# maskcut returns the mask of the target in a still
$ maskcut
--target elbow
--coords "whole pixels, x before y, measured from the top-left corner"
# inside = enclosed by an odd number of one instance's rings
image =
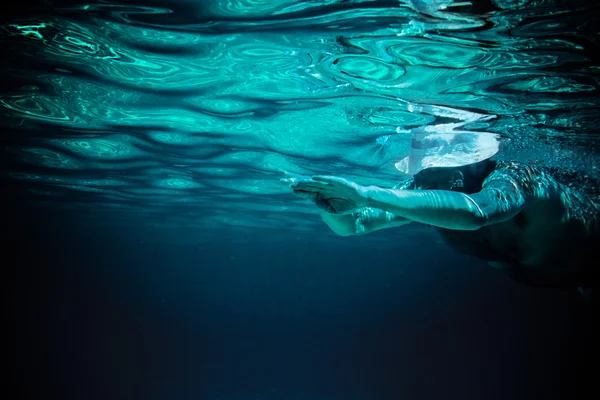
[[[442,228],[454,230],[474,231],[488,225],[488,219],[484,216],[486,215],[473,212],[462,212],[458,213],[455,213],[453,218],[444,219],[443,224],[437,225]]]
[[[482,228],[489,225],[489,219],[487,215],[479,209],[472,211],[471,213],[470,211],[464,220],[464,225],[463,230],[469,230],[474,231]]]
[[[474,231],[482,228],[488,225],[488,219],[484,217],[486,216],[481,215],[483,216],[474,216],[471,218],[469,220],[465,225],[464,231],[465,230],[469,230]]]
[[[330,228],[337,236],[346,237],[352,236],[356,234],[354,231],[349,228],[345,227],[334,227],[330,226]]]
[[[477,230],[489,224],[489,218],[477,201],[468,195],[464,195],[468,200],[470,206],[467,215],[465,219],[465,230]]]

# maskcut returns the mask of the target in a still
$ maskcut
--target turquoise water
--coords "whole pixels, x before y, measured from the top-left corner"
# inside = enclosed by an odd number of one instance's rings
[[[599,6],[590,0],[478,0],[456,3],[449,0],[131,0],[125,1],[21,0],[0,13],[3,72],[0,76],[1,183],[3,201],[5,286],[15,334],[7,345],[16,355],[5,362],[16,371],[16,389],[37,394],[21,398],[228,400],[570,399],[598,384],[593,369],[597,309],[588,308],[576,290],[533,289],[443,244],[432,228],[417,224],[355,237],[336,237],[320,219],[314,205],[293,196],[279,181],[281,169],[303,174],[334,174],[365,184],[392,186],[405,177],[393,165],[408,155],[412,129],[434,128],[496,133],[502,139],[498,158],[548,166],[568,183],[597,193],[600,110]]]
[[[0,95],[0,114],[5,144],[1,171],[8,186],[28,202],[54,212],[64,211],[87,224],[189,229],[195,240],[231,229],[248,232],[282,230],[282,237],[307,234],[323,227],[312,205],[294,197],[278,182],[280,169],[306,174],[323,173],[343,176],[364,183],[393,186],[401,177],[393,164],[408,154],[411,128],[452,122],[463,129],[498,133],[502,139],[500,158],[532,162],[562,169],[584,186],[597,175],[600,67],[597,44],[598,8],[588,1],[502,0],[456,4],[449,0],[371,1],[180,0],[143,2],[57,2],[5,17],[0,34],[5,66]]]

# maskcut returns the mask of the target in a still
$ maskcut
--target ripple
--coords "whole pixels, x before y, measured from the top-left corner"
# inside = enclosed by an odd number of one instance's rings
[[[151,181],[153,186],[161,189],[174,190],[183,190],[196,189],[205,186],[198,182],[192,177],[190,176],[193,171],[193,168],[186,168],[182,165],[178,165],[179,168],[150,168],[145,170],[144,173]]]
[[[258,94],[261,98],[265,98],[271,100],[288,100],[291,96],[295,97],[300,96],[314,96],[323,87],[322,82],[313,80],[303,79],[292,79],[283,73],[265,73],[267,74],[249,77],[236,85],[225,89],[220,93],[225,96],[235,96],[246,95],[249,93]]]
[[[186,146],[194,143],[193,138],[188,135],[176,133],[164,132],[147,132],[148,136],[152,139],[157,142],[166,144],[171,145],[179,145]]]
[[[227,177],[234,178],[244,171],[238,168],[226,167],[210,167],[206,166],[206,167],[193,168],[192,170],[203,175],[211,177],[216,177],[218,178],[223,177]]]
[[[232,60],[241,61],[277,61],[290,56],[294,56],[294,51],[288,47],[278,46],[272,43],[260,42],[250,43],[230,48],[228,53]]]
[[[87,157],[107,160],[128,158],[136,154],[135,148],[127,144],[122,140],[115,140],[94,138],[83,140],[70,139],[62,140],[51,140],[49,142],[80,155]]]
[[[222,71],[216,64],[219,58],[211,51],[221,48],[222,44],[214,40],[205,42],[205,57],[200,64],[191,54],[188,58],[182,56],[175,58],[142,50],[138,48],[128,48],[119,41],[120,37],[115,34],[114,25],[109,25],[98,19],[95,24],[84,25],[65,20],[57,19],[49,24],[44,37],[44,46],[30,55],[33,57],[55,63],[59,60],[63,70],[82,69],[110,81],[114,81],[131,86],[157,90],[180,90],[185,87],[187,91],[218,82]],[[121,29],[129,37],[138,37],[141,30],[131,27],[128,32],[126,28]]]
[[[152,196],[158,196],[163,195],[167,198],[170,196],[177,196],[181,193],[179,189],[171,189],[163,188],[165,189],[151,188],[131,188],[126,191],[135,195]]]
[[[329,67],[338,74],[343,74],[353,78],[379,82],[393,82],[397,80],[405,74],[405,70],[400,66],[386,63],[376,58],[361,56],[344,56],[334,59]]]
[[[104,187],[119,187],[128,185],[128,183],[119,180],[109,179],[71,179],[69,182],[75,185],[85,186]]]
[[[256,40],[249,43],[231,44],[226,51],[226,57],[232,62],[231,66],[232,70],[248,73],[252,71],[259,71],[264,72],[268,71],[277,72],[287,68],[297,68],[302,65],[308,65],[311,61],[305,49],[296,49],[287,43],[282,44]]]
[[[212,98],[204,96],[202,97],[195,97],[186,99],[186,103],[188,103],[201,108],[212,113],[220,114],[224,115],[246,113],[258,109],[260,106],[254,102],[221,98]]]
[[[229,192],[239,192],[249,194],[282,194],[282,185],[276,180],[270,178],[268,179],[238,179],[234,180],[221,179],[211,180],[211,184],[225,189]]]
[[[9,34],[13,36],[22,35],[26,37],[31,37],[35,39],[44,39],[43,33],[46,33],[43,31],[39,31],[49,27],[46,23],[37,21],[37,23],[26,23],[26,22],[15,24],[11,24],[6,27],[4,27]]]
[[[413,41],[403,41],[389,46],[386,51],[392,57],[408,65],[436,67],[440,68],[462,69],[474,67],[495,69],[526,69],[560,65],[569,62],[579,62],[587,60],[584,55],[575,53],[556,50],[556,46],[560,44],[565,47],[563,42],[554,41],[545,48],[538,51],[534,49],[517,50],[513,49],[485,50],[480,47],[465,46],[455,43],[442,43],[419,41],[415,45]],[[549,45],[554,44],[554,49]]]
[[[173,91],[183,92],[200,91],[203,87],[218,85],[224,81],[224,71],[216,67],[210,67],[211,62],[207,61],[202,67],[196,65],[192,62],[178,61],[155,55],[151,56],[138,52],[132,52],[128,54],[121,52],[116,59],[109,62],[91,64],[91,68],[101,77],[134,87],[164,92]]]
[[[439,13],[451,0],[350,1],[334,0],[299,1],[235,0],[196,2],[184,0],[167,5],[172,9],[93,3],[54,13],[46,20],[4,27],[1,42],[14,46],[8,50],[7,89],[0,94],[0,112],[11,122],[3,125],[19,159],[31,164],[23,168],[7,166],[4,175],[20,182],[16,187],[53,188],[62,207],[97,211],[97,204],[122,205],[126,212],[106,212],[115,218],[138,217],[148,225],[168,215],[168,224],[202,223],[214,212],[252,227],[272,225],[291,210],[302,213],[301,223],[319,224],[318,219],[302,218],[315,213],[311,203],[294,199],[278,181],[276,171],[283,169],[305,174],[322,172],[344,175],[372,184],[387,184],[395,179],[386,167],[406,151],[409,128],[438,124],[470,122],[469,129],[478,129],[534,138],[560,137],[566,131],[593,131],[598,118],[596,92],[600,81],[592,47],[588,49],[593,20],[569,19],[585,12],[558,13],[553,0],[492,0],[513,12],[492,10],[484,16],[471,14],[466,7]],[[521,117],[522,129],[513,130],[509,125]],[[434,112],[433,107],[457,107],[451,111]],[[461,115],[466,109],[478,112],[480,117]],[[275,203],[273,195],[285,194],[285,202]],[[175,205],[182,213],[172,218],[169,212]],[[496,113],[498,118],[488,121],[485,114]],[[82,192],[71,198],[67,188]]]
[[[18,172],[11,172],[10,171],[9,176],[16,179],[25,180],[41,180],[45,179],[42,176],[34,174],[30,174]]]
[[[151,108],[125,114],[117,121],[119,126],[126,128],[131,127],[136,128],[140,126],[150,126],[156,130],[147,132],[148,136],[155,140],[158,136],[158,141],[178,140],[183,138],[187,138],[189,144],[199,143],[197,138],[193,138],[189,133],[206,132],[219,132],[229,125],[217,117],[179,108],[168,107],[166,106],[159,108]],[[165,133],[166,135],[159,135],[159,133]]]
[[[0,98],[0,104],[4,107],[17,113],[23,114],[29,118],[57,122],[73,122],[74,120],[68,116],[64,107],[57,102],[59,99],[40,94],[33,94],[29,95],[17,95],[9,97],[4,97]]]
[[[177,53],[178,57],[184,54],[193,55],[201,55],[208,56],[211,49],[218,49],[223,47],[225,42],[224,37],[220,37],[221,40],[213,36],[203,35],[181,31],[175,31],[138,26],[110,21],[103,21],[102,29],[113,34],[120,34],[124,43],[137,49],[143,48],[150,53],[167,51],[172,54]]]
[[[0,106],[9,110],[14,117],[45,121],[56,124],[72,126],[98,127],[128,118],[139,111],[133,109],[132,104],[141,104],[140,94],[117,90],[101,83],[93,83],[73,76],[53,74],[38,77],[49,89],[47,94],[29,88],[25,94],[18,93],[0,97]]]
[[[418,126],[425,125],[434,121],[434,117],[422,114],[387,109],[389,110],[374,110],[366,116],[367,120],[374,124],[380,125],[401,126]]]
[[[537,93],[568,93],[587,92],[597,90],[594,85],[582,83],[574,79],[570,79],[562,77],[552,77],[547,76],[543,77],[537,77],[529,79],[524,79],[516,82],[512,82],[503,86],[506,89]]]
[[[52,55],[60,57],[79,57],[100,59],[112,58],[116,56],[113,48],[105,43],[106,38],[98,28],[98,27],[92,24],[85,25],[62,19],[56,19],[47,23],[47,28],[44,32],[43,36],[44,42],[44,53],[48,55]]]
[[[479,64],[479,60],[484,56],[485,52],[479,48],[462,46],[455,43],[450,43],[422,42],[414,44],[414,40],[409,43],[397,44],[388,47],[387,51],[389,55],[411,65],[424,65],[437,67],[466,68],[474,66]]]
[[[528,5],[528,3],[530,3],[534,0],[491,0],[498,8],[509,10],[518,9]],[[543,0],[539,2],[543,3],[545,1]]]
[[[254,17],[267,16],[284,7],[289,5],[293,5],[298,1],[294,0],[282,0],[278,1],[268,0],[230,0],[226,1],[210,2],[206,11],[213,16],[230,17]]]
[[[173,13],[173,9],[165,8],[128,4],[124,5],[118,4],[102,4],[98,3],[94,4],[85,3],[83,4],[77,4],[70,8],[65,8],[62,10],[69,10],[84,11],[89,13],[96,11],[110,13],[115,19],[124,21],[125,22],[131,22],[132,20],[130,17],[134,15],[153,15],[160,14],[161,16]]]
[[[168,178],[156,181],[155,184],[156,186],[169,189],[175,189],[179,190],[192,189],[201,187],[203,186],[195,182],[190,178],[174,177],[170,177],[172,178]]]
[[[82,167],[75,160],[63,154],[46,148],[36,147],[26,147],[15,150],[21,154],[23,160],[29,163],[45,167],[64,169],[79,169]]]
[[[95,193],[104,192],[104,190],[102,189],[91,186],[81,185],[71,184],[67,184],[69,185],[60,185],[63,187],[73,190],[87,192]]]
[[[561,59],[560,55],[545,52],[541,53],[533,52],[529,53],[525,52],[499,52],[495,53],[488,53],[487,57],[480,59],[481,65],[494,70],[513,69],[525,69],[540,68],[550,66],[556,66],[569,61],[567,60]]]
[[[32,181],[47,183],[58,183],[65,182],[65,180],[59,177],[47,175],[42,175],[29,173],[17,172],[10,172],[9,175],[12,178],[21,180]]]
[[[548,36],[559,35],[563,36],[567,35],[578,34],[579,28],[590,21],[589,15],[573,15],[568,18],[565,18],[561,20],[556,18],[540,20],[528,23],[512,29],[511,33],[516,36],[531,37]]]

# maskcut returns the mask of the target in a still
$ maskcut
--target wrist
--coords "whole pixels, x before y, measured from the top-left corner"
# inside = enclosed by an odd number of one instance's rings
[[[365,203],[364,207],[372,207],[373,203],[373,196],[375,191],[373,186],[369,186],[365,187],[364,195]]]

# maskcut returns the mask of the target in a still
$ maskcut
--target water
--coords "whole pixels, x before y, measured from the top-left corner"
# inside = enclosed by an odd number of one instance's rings
[[[302,325],[313,312],[327,334],[319,343],[334,348],[339,338],[326,323],[350,300],[346,316],[352,320],[346,351],[360,347],[359,335],[367,335],[371,344],[382,338],[360,326],[360,318],[382,329],[376,317],[400,314],[432,335],[442,314],[408,318],[405,301],[415,302],[421,310],[444,306],[424,299],[433,291],[446,300],[463,291],[473,297],[456,303],[454,313],[479,299],[492,308],[497,300],[468,286],[476,281],[493,294],[513,293],[515,303],[531,296],[524,288],[493,288],[497,274],[462,270],[464,285],[452,275],[437,281],[439,259],[423,259],[422,248],[437,252],[446,263],[468,264],[447,250],[424,226],[410,226],[396,232],[339,240],[325,228],[310,203],[294,197],[279,182],[279,171],[343,176],[360,183],[392,186],[403,178],[393,165],[408,154],[411,128],[458,122],[465,129],[498,133],[503,141],[498,158],[530,162],[553,168],[573,183],[597,191],[600,114],[599,6],[584,0],[493,0],[453,3],[449,0],[201,0],[131,0],[127,2],[40,1],[1,17],[0,39],[4,66],[0,90],[0,121],[4,143],[0,169],[4,193],[32,212],[31,224],[53,223],[39,238],[55,263],[76,263],[58,254],[58,248],[80,249],[76,259],[83,272],[62,272],[73,279],[48,291],[54,296],[78,286],[92,288],[97,277],[105,290],[89,289],[110,305],[101,320],[110,327],[121,316],[149,329],[135,328],[138,335],[157,329],[157,324],[171,324],[188,333],[163,333],[170,341],[189,340],[199,331],[196,311],[221,328],[205,329],[215,341],[223,328],[229,333],[228,348],[249,350],[260,335],[260,321],[292,323],[284,337],[296,329],[314,340],[320,330]],[[180,373],[175,360],[163,355],[164,369],[158,367],[135,378],[146,383],[176,368],[161,394],[184,398],[215,398],[219,385],[204,397],[188,387],[196,378],[192,372]],[[236,393],[222,393],[222,398],[283,398],[266,375],[281,384],[291,378],[277,366],[264,371],[256,385]],[[343,369],[335,379],[358,379],[348,392],[323,394],[322,398],[377,398],[369,385],[398,378],[378,368],[376,380],[360,381],[358,370]],[[410,398],[436,382],[421,355],[406,355],[418,373],[402,372],[420,381],[414,392],[399,391]],[[397,271],[394,256],[376,258],[379,272],[361,270],[373,261],[373,245],[383,254],[403,253],[406,265],[419,266],[424,272]],[[208,290],[197,275],[199,258],[222,269],[208,273],[223,286]],[[307,393],[285,394],[290,398],[316,398],[328,378],[307,375]],[[91,315],[91,302],[74,311],[68,300],[53,300],[55,315]],[[215,376],[240,361],[231,349],[221,366],[219,356],[210,352]],[[266,359],[289,347],[284,340],[273,348],[261,341]],[[107,245],[110,239],[141,245],[127,255],[127,246]],[[130,339],[133,357],[146,357],[139,342]],[[477,331],[483,338],[505,330],[505,325]],[[322,265],[332,265],[351,276],[330,272],[318,275]],[[224,320],[218,320],[206,304],[220,304]],[[55,232],[66,225],[73,227],[68,240]],[[161,311],[147,323],[148,303]],[[537,304],[519,313],[522,328],[528,312],[543,306]],[[466,351],[472,344],[458,341],[445,343]],[[71,327],[55,328],[60,344]],[[295,337],[294,345],[313,355],[311,348]],[[313,287],[306,277],[318,276],[326,282]],[[279,271],[282,264],[297,274],[293,279]],[[239,302],[250,302],[255,313],[246,314]],[[178,356],[193,350],[170,344]],[[394,290],[394,279],[402,281],[402,298]],[[365,293],[349,296],[356,289],[366,279]],[[290,352],[310,371],[310,360]],[[125,367],[117,355],[106,365]],[[103,323],[82,323],[93,333]],[[543,327],[562,333],[549,318]],[[483,384],[480,393],[491,399],[492,390]],[[261,251],[272,255],[278,263],[257,256]],[[364,317],[377,308],[389,307],[369,319]],[[100,339],[100,349],[110,353],[111,345]],[[147,340],[158,348],[165,343],[156,338]],[[168,264],[171,275],[152,263]],[[43,283],[26,293],[47,290]],[[249,340],[238,335],[250,326]],[[374,361],[365,349],[361,361]],[[568,320],[570,311],[564,307],[559,314]],[[94,378],[78,376],[93,387]],[[424,336],[414,327],[412,339]],[[475,365],[479,358],[462,354]],[[246,383],[239,369],[233,376]],[[152,299],[144,303],[131,293]],[[502,365],[514,365],[507,355]],[[346,253],[345,264],[335,257]],[[323,297],[305,298],[314,291]],[[293,314],[281,318],[282,308]],[[361,265],[345,269],[353,260]],[[392,343],[392,332],[382,342]],[[502,315],[509,321],[508,307]]]
[[[17,15],[4,23],[1,36],[6,60],[0,104],[6,145],[2,173],[34,202],[84,214],[91,224],[111,224],[129,219],[155,228],[184,226],[199,232],[218,229],[280,229],[294,223],[294,232],[313,232],[319,224],[309,203],[291,197],[278,182],[277,170],[284,169],[306,174],[327,173],[375,184],[392,185],[400,179],[392,164],[407,154],[411,128],[448,121],[468,121],[467,128],[500,133],[504,139],[503,157],[596,172],[599,68],[597,57],[596,7],[585,1],[498,1],[451,7],[449,1],[247,1],[100,2],[96,3],[65,2]]]

